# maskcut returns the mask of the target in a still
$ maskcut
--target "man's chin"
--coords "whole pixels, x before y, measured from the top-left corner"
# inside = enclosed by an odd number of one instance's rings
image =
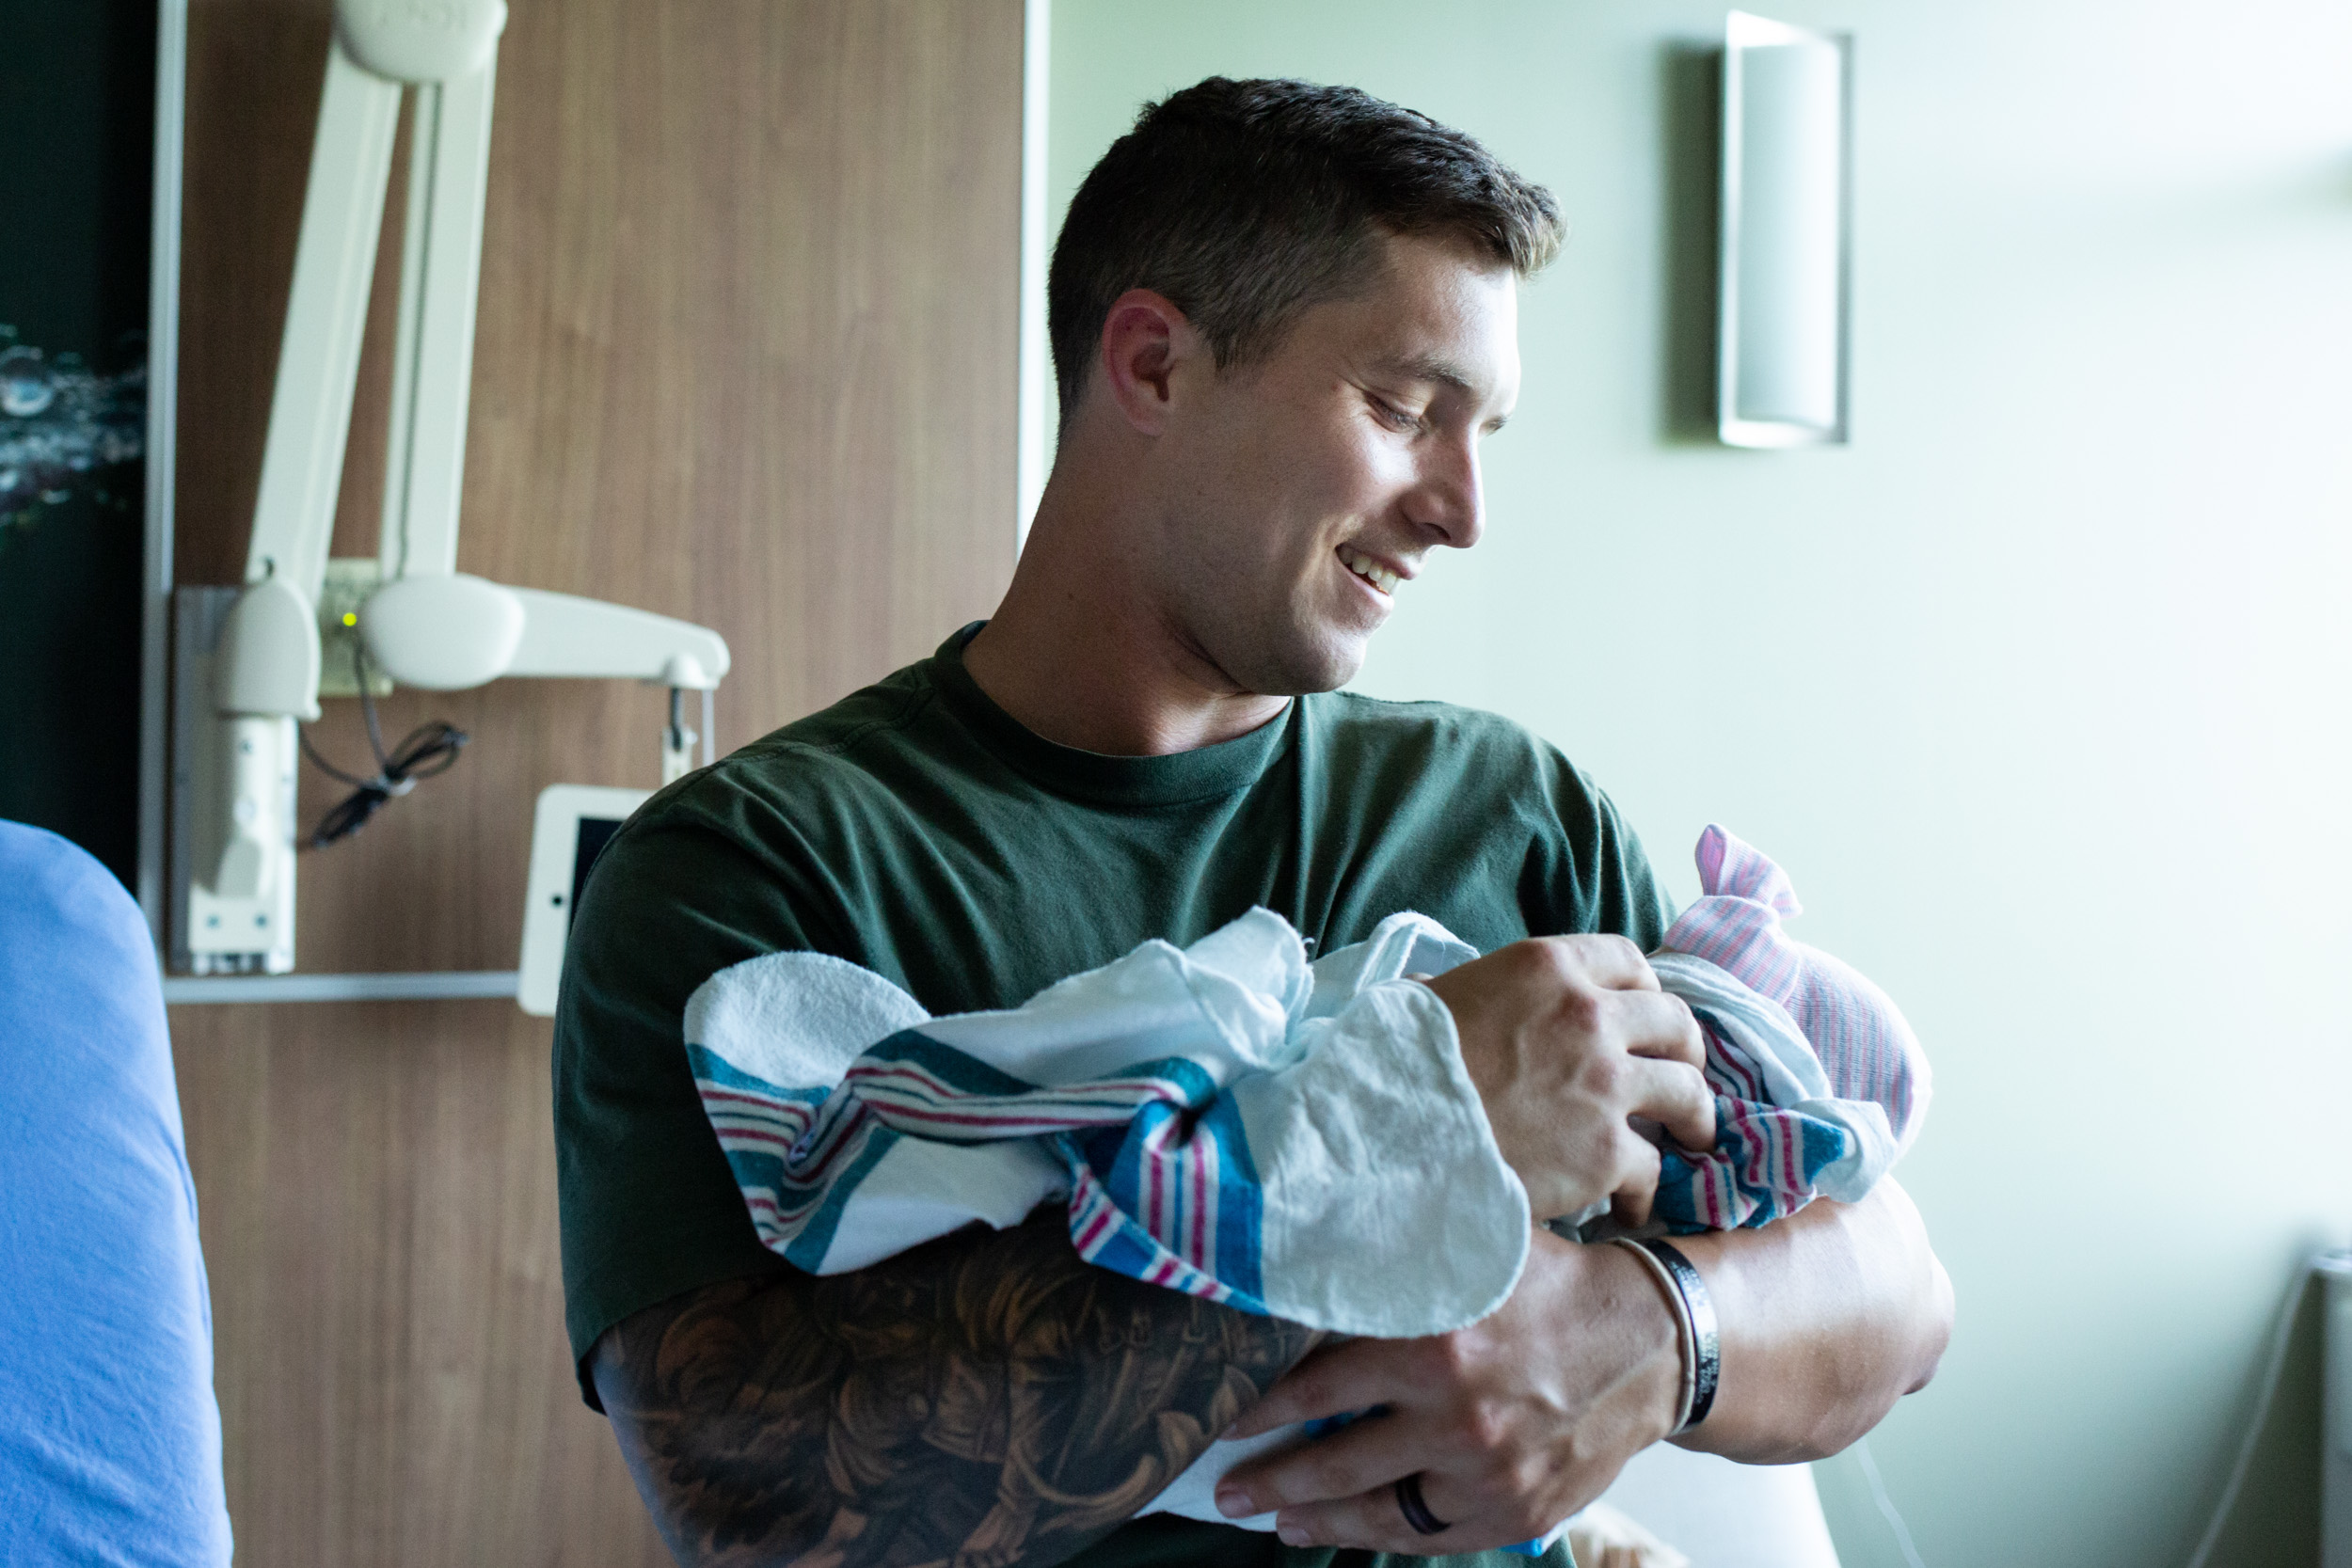
[[[1245,689],[1258,695],[1290,697],[1335,690],[1353,679],[1363,664],[1368,638],[1336,638],[1309,642],[1277,652],[1273,650],[1248,673],[1234,673]]]

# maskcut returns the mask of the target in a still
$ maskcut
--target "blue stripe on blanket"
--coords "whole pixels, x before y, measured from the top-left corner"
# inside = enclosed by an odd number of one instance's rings
[[[1012,1097],[1033,1092],[1041,1086],[1002,1071],[956,1048],[921,1033],[918,1028],[909,1028],[888,1037],[862,1053],[862,1063],[907,1063],[916,1066],[946,1085],[962,1093],[993,1097]]]
[[[1149,1280],[1166,1255],[1142,1232],[1130,1216],[1121,1213],[1115,1218],[1111,1233],[1096,1246],[1088,1262],[1110,1272],[1139,1280]]]
[[[1098,1265],[1147,1279],[1161,1257],[1157,1249],[1215,1278],[1235,1293],[1236,1303],[1263,1312],[1263,1194],[1238,1111],[1205,1069],[1184,1058],[1170,1058],[1128,1069],[1126,1075],[1161,1077],[1179,1092],[1183,1102],[1154,1101],[1138,1107],[1130,1122],[1069,1141],[1132,1226],[1092,1258]]]
[[[1082,1258],[1091,1265],[1142,1281],[1202,1297],[1261,1316],[1272,1316],[1272,1309],[1259,1295],[1238,1291],[1209,1272],[1195,1267],[1160,1243],[1144,1227],[1117,1208],[1092,1170],[1076,1155],[1076,1139],[1063,1135],[1053,1140],[1070,1164],[1074,1196],[1071,1211],[1071,1235]]]
[[[863,1131],[865,1142],[845,1172],[834,1182],[821,1206],[806,1222],[783,1254],[787,1260],[811,1274],[818,1272],[831,1246],[846,1207],[864,1180],[903,1134],[871,1122]]]
[[[1263,1313],[1263,1195],[1241,1115],[1210,1069],[1185,1057],[1165,1057],[1128,1065],[1102,1079],[1047,1087],[1027,1083],[912,1027],[864,1052],[847,1080],[863,1092],[774,1085],[694,1044],[686,1048],[699,1088],[727,1104],[704,1103],[765,1244],[810,1273],[821,1269],[861,1185],[902,1135],[950,1143],[993,1141],[1007,1125],[1062,1117],[1097,1125],[1052,1136],[1077,1183],[1103,1195],[1084,1226],[1073,1197],[1073,1236],[1095,1265]],[[789,1151],[770,1147],[784,1136],[794,1139]],[[893,1124],[901,1116],[915,1118],[905,1131]]]
[[[1240,1115],[1232,1099],[1218,1098],[1201,1117],[1195,1135],[1214,1137],[1219,1151],[1215,1273],[1219,1279],[1254,1300],[1263,1296],[1263,1193]]]
[[[1775,1108],[1771,1112],[1779,1133],[1733,1118],[1738,1103],[1718,1097],[1718,1144],[1697,1162],[1670,1148],[1662,1151],[1653,1213],[1676,1234],[1694,1234],[1716,1228],[1708,1219],[1707,1184],[1710,1170],[1733,1188],[1728,1209],[1739,1227],[1759,1227],[1792,1212],[1781,1196],[1788,1186],[1812,1188],[1822,1170],[1851,1153],[1855,1143],[1848,1130],[1803,1112]],[[1792,1153],[1801,1168],[1792,1172],[1772,1169],[1776,1160]],[[1790,1149],[1788,1134],[1793,1132],[1795,1148]]]
[[[1858,1141],[1849,1131],[1825,1120],[1808,1116],[1804,1117],[1804,1179],[1809,1184],[1817,1183],[1820,1173],[1838,1161],[1846,1158],[1854,1151]]]
[[[865,1177],[901,1134],[870,1118],[863,1118],[847,1135],[857,1142],[846,1171],[828,1187],[829,1176],[813,1181],[794,1176],[789,1160],[767,1148],[744,1148],[741,1135],[720,1131],[720,1141],[731,1173],[749,1206],[761,1194],[774,1206],[765,1219],[755,1210],[752,1217],[763,1242],[799,1267],[816,1273],[837,1229],[844,1210]],[[831,1092],[818,1087],[779,1085],[738,1068],[699,1044],[685,1047],[699,1090],[706,1085],[746,1097],[751,1101],[766,1099],[820,1110]],[[755,1127],[762,1122],[777,1124],[778,1115],[748,1102],[733,1114]],[[825,1201],[813,1214],[801,1217],[806,1202],[821,1191]],[[788,1245],[774,1249],[775,1231],[792,1232]]]
[[[1117,1150],[1108,1164],[1089,1160],[1120,1212],[1142,1219],[1151,1227],[1146,1207],[1145,1161],[1154,1134],[1183,1115],[1209,1103],[1216,1096],[1216,1085],[1200,1065],[1183,1058],[1164,1058],[1125,1069],[1120,1076],[1132,1079],[1155,1078],[1165,1081],[1181,1095],[1181,1108],[1165,1101],[1149,1101],[1137,1106],[1110,1148]],[[1183,1143],[1183,1128],[1161,1133],[1161,1141]],[[1089,1139],[1089,1153],[1098,1153],[1107,1146]]]
[[[703,1046],[690,1043],[686,1047],[692,1076],[699,1082],[707,1082],[725,1088],[744,1090],[813,1106],[821,1104],[830,1091],[822,1087],[789,1087],[779,1085],[739,1069]]]

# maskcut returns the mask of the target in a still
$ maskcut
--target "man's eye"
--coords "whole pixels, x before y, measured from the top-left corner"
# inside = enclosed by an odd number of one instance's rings
[[[1401,432],[1410,432],[1419,429],[1421,422],[1419,416],[1406,411],[1384,399],[1375,397],[1371,400],[1378,416],[1385,423]]]

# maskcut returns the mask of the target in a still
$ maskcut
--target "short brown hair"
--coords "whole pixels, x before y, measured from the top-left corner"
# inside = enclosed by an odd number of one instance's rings
[[[1110,305],[1128,289],[1149,288],[1169,298],[1203,335],[1220,371],[1270,353],[1301,309],[1360,286],[1374,263],[1375,240],[1383,233],[1448,233],[1527,277],[1550,261],[1565,234],[1550,193],[1515,173],[1471,138],[1418,113],[1351,88],[1295,81],[1210,78],[1148,106],[1091,170],[1072,201],[1052,256],[1048,283],[1049,332],[1064,422],[1075,412]]]

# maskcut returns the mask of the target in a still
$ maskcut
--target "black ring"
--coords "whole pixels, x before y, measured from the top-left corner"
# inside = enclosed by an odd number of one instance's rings
[[[1450,1523],[1438,1520],[1430,1511],[1422,1494],[1420,1477],[1418,1473],[1399,1478],[1392,1485],[1400,1510],[1409,1527],[1418,1533],[1425,1536],[1441,1533],[1453,1528]]]

